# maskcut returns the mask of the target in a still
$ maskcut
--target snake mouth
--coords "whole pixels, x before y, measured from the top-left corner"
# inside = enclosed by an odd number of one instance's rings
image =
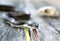
[[[10,12],[6,14],[5,14],[3,19],[5,20],[3,21],[9,22],[13,24],[20,25],[20,24],[24,24],[30,20],[30,14],[27,14],[23,12]],[[7,17],[6,18],[6,16],[7,16]]]
[[[7,15],[7,16],[15,19],[16,20],[30,20],[30,14],[25,14],[27,13],[20,11],[22,12],[9,12]]]

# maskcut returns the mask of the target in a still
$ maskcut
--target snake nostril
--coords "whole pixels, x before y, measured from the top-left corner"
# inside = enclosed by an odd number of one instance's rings
[[[48,14],[49,12],[48,8],[47,10],[46,8],[44,12]]]

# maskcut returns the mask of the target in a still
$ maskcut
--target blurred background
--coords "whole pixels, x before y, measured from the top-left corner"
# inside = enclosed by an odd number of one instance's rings
[[[36,16],[34,16],[34,14],[37,9],[39,9],[40,7],[43,7],[43,6],[54,6],[54,7],[58,8],[59,11],[60,11],[60,0],[0,0],[0,41],[26,41],[26,36],[25,35],[24,29],[22,29],[20,28],[18,29],[18,28],[12,28],[11,26],[9,26],[3,22],[3,14],[6,14],[7,12],[10,12],[10,10],[14,11],[15,10],[15,11],[19,11],[20,12],[20,11],[23,11],[27,13],[30,13],[31,14],[32,21],[39,23],[39,29],[38,28],[39,36],[41,41],[60,41],[60,18],[55,19],[55,18],[48,18],[48,17],[47,18],[36,17]],[[7,8],[8,10],[4,11],[4,9],[3,10],[1,9],[3,7],[3,8]],[[32,38],[31,41],[34,41],[34,39]],[[11,9],[11,8],[13,8]],[[10,8],[10,9],[9,8]],[[9,10],[9,11],[8,10]],[[34,19],[35,18],[35,19]],[[33,36],[32,36],[33,37]]]

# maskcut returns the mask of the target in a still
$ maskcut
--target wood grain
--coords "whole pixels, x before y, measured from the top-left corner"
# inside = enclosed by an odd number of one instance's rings
[[[38,17],[34,15],[34,13],[39,8],[43,6],[46,6],[46,5],[53,5],[53,6],[56,6],[57,8],[60,9],[60,3],[59,2],[60,2],[60,0],[28,0],[30,2],[26,3],[27,2],[27,0],[25,1],[25,0],[23,0],[23,2],[24,4],[21,3],[23,5],[19,6],[19,9],[18,6],[17,7],[18,9],[21,10],[21,8],[24,8],[27,10],[31,13],[31,18],[32,18],[32,21],[35,21],[36,22],[39,23],[39,29],[38,30],[39,31],[39,37],[40,37],[41,41],[60,41],[60,18],[57,19],[54,19],[54,18],[49,18],[47,17],[45,18],[45,17]],[[13,28],[12,27],[6,24],[3,22],[2,16],[3,12],[0,12],[0,41],[26,41],[26,38],[25,38],[26,36],[25,35],[24,29],[21,28]],[[23,10],[25,10],[23,9]],[[20,2],[21,2],[21,1]],[[26,3],[26,4],[25,3]],[[21,7],[22,6],[22,7]],[[33,37],[33,36],[32,36]]]

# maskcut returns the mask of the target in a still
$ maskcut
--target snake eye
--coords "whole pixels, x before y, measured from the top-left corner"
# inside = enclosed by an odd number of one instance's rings
[[[48,14],[49,12],[48,8],[47,10],[46,8],[44,12]]]

